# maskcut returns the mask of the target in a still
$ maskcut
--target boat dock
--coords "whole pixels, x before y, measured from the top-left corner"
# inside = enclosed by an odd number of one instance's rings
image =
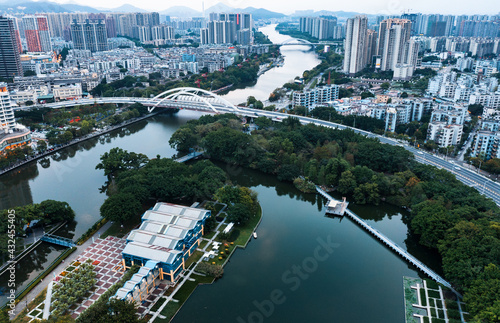
[[[326,213],[340,216],[344,216],[345,213],[347,209],[349,202],[347,202],[345,197],[344,196],[342,201],[335,200],[318,186],[316,186],[316,190],[324,197],[330,201],[327,205]]]
[[[372,227],[350,210],[346,209],[345,214],[356,223],[359,225],[388,247],[404,259],[412,264],[430,277],[437,282],[455,291],[452,287],[450,283],[443,278],[425,265],[405,250],[399,246],[376,229]],[[319,193],[330,201],[337,201],[328,194],[322,190],[317,186],[317,190]]]

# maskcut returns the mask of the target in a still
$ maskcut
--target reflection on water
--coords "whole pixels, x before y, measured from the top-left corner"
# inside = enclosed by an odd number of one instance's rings
[[[106,179],[102,170],[96,170],[95,166],[99,163],[100,156],[114,147],[145,154],[152,158],[159,154],[165,157],[169,157],[175,154],[175,150],[170,147],[168,143],[169,138],[178,127],[189,120],[197,118],[202,114],[198,112],[184,110],[174,115],[158,115],[148,119],[66,148],[40,160],[32,162],[0,177],[0,205],[2,209],[34,203],[38,203],[47,199],[51,199],[68,202],[75,212],[75,221],[68,223],[56,233],[61,236],[76,239],[100,218],[99,209],[105,199],[105,195],[99,192],[99,188],[105,183]],[[24,288],[29,280],[34,278],[65,249],[43,243],[27,257],[22,259],[17,266],[16,275],[17,290]],[[6,283],[7,279],[4,274],[0,279],[0,290],[7,287]],[[5,302],[5,297],[0,302]]]
[[[402,275],[415,276],[419,275],[412,267],[347,218],[333,218],[325,216],[324,209],[325,201],[317,194],[302,193],[290,183],[278,181],[276,177],[252,169],[242,169],[228,173],[233,184],[250,187],[258,193],[258,198],[263,210],[263,219],[257,230],[259,239],[252,239],[246,249],[238,249],[226,267],[224,277],[214,284],[198,287],[172,322],[198,322],[201,316],[204,322],[252,321],[250,317],[265,315],[259,309],[261,304],[268,304],[272,291],[281,291],[286,301],[274,305],[264,321],[275,322],[398,322],[404,321]],[[406,229],[394,207],[389,204],[358,209],[360,216],[368,218],[368,222],[383,223],[396,223],[396,230],[389,232],[395,241],[404,241],[407,237]],[[315,250],[321,245],[318,241],[330,241],[336,246],[331,255],[320,261],[315,260]],[[375,209],[377,222],[369,219],[371,209]],[[234,167],[218,163],[220,168]],[[399,224],[403,227],[403,231],[399,230]]]

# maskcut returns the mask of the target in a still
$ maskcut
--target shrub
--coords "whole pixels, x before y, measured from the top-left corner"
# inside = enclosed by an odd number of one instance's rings
[[[202,262],[196,267],[196,271],[208,275],[217,279],[218,278],[222,277],[224,272],[223,267],[220,265],[216,265],[203,262]]]

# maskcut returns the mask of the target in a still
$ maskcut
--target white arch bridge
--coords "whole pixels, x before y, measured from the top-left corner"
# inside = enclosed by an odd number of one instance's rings
[[[140,103],[148,107],[149,113],[158,108],[185,109],[217,113],[236,112],[240,110],[233,104],[212,92],[197,88],[187,87],[182,87],[165,91],[153,98],[133,97],[110,97],[87,99],[83,99],[44,104],[43,107],[58,108],[70,107],[79,105],[104,104],[104,103],[125,104]]]
[[[265,46],[310,46],[312,47],[320,45],[338,46],[343,45],[343,41],[326,41],[314,43],[303,39],[294,38],[290,38],[281,43],[277,44],[269,44]]]

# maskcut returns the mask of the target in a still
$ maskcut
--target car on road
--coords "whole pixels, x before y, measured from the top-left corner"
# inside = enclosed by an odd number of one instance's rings
[[[423,155],[423,152],[419,151],[417,153],[421,155]]]
[[[458,171],[462,170],[461,169],[460,167],[456,166],[453,168]]]

